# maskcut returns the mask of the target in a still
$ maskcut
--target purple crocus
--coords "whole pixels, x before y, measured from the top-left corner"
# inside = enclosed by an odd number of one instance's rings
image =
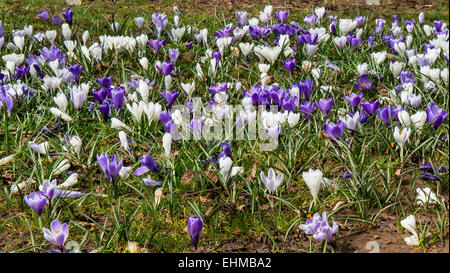
[[[361,102],[363,97],[363,93],[361,92],[357,95],[354,93],[353,93],[349,95],[344,95],[345,100],[352,106],[353,110],[353,111],[357,111],[356,110]]]
[[[276,11],[274,14],[276,19],[277,19],[278,22],[283,23],[284,23],[287,18],[289,15],[289,11]]]
[[[25,196],[24,199],[25,203],[36,213],[38,217],[40,217],[47,203],[47,199],[40,190],[39,192],[33,192]]]
[[[321,218],[318,213],[314,213],[313,217],[309,216],[305,224],[300,225],[300,229],[302,229],[308,235],[313,235],[314,239],[320,242],[326,240],[330,243],[333,242],[333,236],[338,230],[338,225],[334,220],[331,227],[328,222],[328,216],[324,211]]]
[[[195,248],[195,250],[197,250],[198,242],[202,231],[203,225],[203,223],[200,217],[196,216],[192,216],[188,218],[187,225],[188,229],[191,239],[191,241]]]
[[[435,172],[437,171],[443,173],[441,172],[446,172],[447,170],[448,169],[443,166],[439,167],[440,166],[433,165],[429,163],[425,163],[427,164],[423,164],[420,166],[420,170],[430,172]]]
[[[333,105],[333,99],[331,98],[327,99],[320,99],[318,102],[316,99],[315,103],[316,107],[322,111],[325,116],[327,116],[331,109],[332,109]]]
[[[440,179],[436,176],[428,173],[421,173],[419,177],[423,179],[432,180],[438,180]]]
[[[113,88],[111,92],[111,97],[114,105],[117,110],[121,109],[123,105],[124,101],[125,93],[125,88],[121,86],[116,86],[118,87]]]
[[[367,75],[362,75],[358,80],[358,81],[359,82],[355,83],[355,87],[359,90],[370,90],[375,88],[375,87],[369,79],[368,81]]]
[[[170,91],[165,90],[162,94],[160,91],[161,98],[166,100],[168,104],[169,107],[171,107],[176,100],[179,95],[180,94],[176,91],[168,92]]]
[[[69,25],[72,25],[73,23],[73,10],[72,12],[71,8],[69,8],[64,12],[62,14],[63,16],[66,21]]]
[[[220,92],[223,92],[227,90],[227,83],[225,82],[221,83],[216,83],[209,88],[208,90],[214,95]]]
[[[93,94],[92,94],[95,100],[99,102],[99,103],[103,103],[103,102],[105,99],[107,95],[107,93],[105,89],[103,88],[99,88],[101,89],[97,89],[93,90]]]
[[[425,111],[427,115],[427,121],[430,125],[431,123],[436,130],[445,120],[447,116],[447,111],[445,111],[437,106],[433,101],[433,103],[429,102],[427,106]]]
[[[248,13],[245,11],[239,11],[235,13],[235,15],[237,19],[236,24],[239,26],[243,26],[245,25],[247,21]]]
[[[43,10],[41,11],[40,11],[38,15],[40,19],[44,20],[48,20],[50,16],[50,14],[47,10]]]
[[[336,123],[336,124],[332,122],[323,125],[323,129],[328,136],[333,139],[339,139],[342,137],[345,127],[344,123],[340,120]]]
[[[49,202],[51,202],[58,196],[58,192],[56,179],[55,179],[51,181],[47,180],[44,180],[42,186],[40,187],[42,195],[46,197],[47,198]]]
[[[148,43],[147,44],[156,52],[158,52],[165,44],[166,40],[150,40],[146,42]]]
[[[151,170],[156,172],[160,171],[161,168],[156,162],[150,155],[143,155],[140,159],[141,167],[135,170],[134,175],[139,176],[140,176]]]
[[[160,72],[164,74],[164,76],[167,76],[171,74],[173,70],[173,63],[169,61],[168,61],[161,63],[161,67],[156,66],[156,67]]]
[[[368,115],[373,116],[376,112],[379,107],[380,103],[379,100],[374,101],[366,102],[365,102],[361,104],[363,108]]]
[[[13,109],[14,105],[12,97],[6,92],[6,87],[5,89],[3,85],[0,85],[0,106],[6,105],[5,106],[7,111],[11,111]]]
[[[113,76],[107,77],[105,76],[101,78],[97,78],[97,82],[104,88],[109,88],[111,85],[113,81]]]
[[[67,224],[66,223],[62,224],[56,219],[51,222],[50,228],[51,226],[51,230],[47,229],[48,228],[43,228],[44,238],[49,242],[54,245],[55,245],[59,248],[61,252],[64,252],[64,245],[66,240],[67,240],[69,233],[69,228]]]
[[[110,156],[106,153],[102,154],[97,154],[97,161],[105,175],[108,181],[108,183],[112,183],[114,190],[116,176],[118,175],[123,165],[123,158],[121,158],[118,162],[115,155]]]
[[[152,16],[152,21],[156,27],[158,35],[159,36],[164,28],[168,25],[168,22],[167,15],[163,13],[162,14],[158,13],[153,13]]]
[[[71,72],[73,76],[75,81],[78,82],[79,82],[80,76],[83,70],[83,67],[77,64],[70,65],[67,69]]]
[[[54,15],[52,20],[52,24],[55,25],[61,25],[63,23],[63,19],[62,19],[56,15]]]
[[[218,160],[223,157],[228,157],[232,158],[231,147],[229,143],[225,141],[224,140],[221,144],[222,150],[218,157]]]
[[[296,64],[296,60],[295,57],[292,57],[284,61],[282,61],[283,66],[290,72],[293,73],[295,69]]]
[[[381,121],[387,126],[391,123],[390,122],[391,117],[389,108],[385,106],[383,106],[383,107],[377,110],[378,115]]]
[[[304,101],[300,104],[299,108],[300,112],[304,115],[305,119],[309,120],[310,117],[314,109],[314,104],[309,102],[310,101]]]
[[[309,100],[310,95],[314,85],[314,80],[306,79],[306,80],[298,82],[297,87],[299,88],[300,94],[302,94],[306,100]]]
[[[179,56],[179,49],[175,48],[176,49],[169,49],[169,57],[171,60],[171,61],[175,63],[177,60]]]

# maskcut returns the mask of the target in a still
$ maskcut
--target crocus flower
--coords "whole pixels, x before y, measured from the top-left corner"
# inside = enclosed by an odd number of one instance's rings
[[[168,92],[170,91],[165,90],[164,93],[160,93],[161,98],[165,99],[167,102],[169,107],[171,107],[176,100],[179,95],[180,94],[176,91]]]
[[[447,111],[445,111],[437,106],[433,101],[433,103],[429,102],[427,106],[425,111],[427,115],[427,122],[433,125],[433,126],[436,130],[445,120],[447,116]]]
[[[417,188],[416,190],[417,194],[416,201],[418,204],[424,205],[428,203],[434,204],[438,204],[439,203],[439,199],[438,199],[436,194],[428,187],[424,188]]]
[[[314,104],[307,101],[304,101],[300,104],[299,109],[300,111],[304,116],[308,121],[314,109]]]
[[[159,68],[157,65],[157,68],[160,72],[164,74],[164,76],[167,76],[171,74],[173,70],[173,63],[168,61],[167,62],[163,62]]]
[[[47,10],[43,10],[38,13],[40,14],[38,14],[40,19],[44,20],[48,20],[50,16],[50,14]]]
[[[349,129],[350,130],[355,130],[356,127],[359,121],[360,117],[360,113],[358,112],[357,112],[352,116],[348,114],[344,117],[339,117],[339,118],[344,124],[345,128]]]
[[[69,228],[67,224],[66,223],[62,224],[56,219],[54,220],[53,220],[50,226],[52,230],[46,229],[48,228],[43,228],[44,236],[45,239],[49,242],[55,245],[62,251],[64,250],[64,245],[66,240],[67,240],[69,233]]]
[[[169,56],[172,62],[176,62],[179,56],[179,49],[175,48],[176,49],[169,49]]]
[[[432,180],[438,180],[440,179],[436,176],[428,173],[421,173],[419,177],[423,179]]]
[[[116,176],[118,175],[123,165],[123,158],[121,158],[118,162],[115,155],[110,156],[106,153],[102,154],[97,154],[97,161],[105,175],[108,181],[108,183],[112,183],[114,189]]]
[[[435,165],[429,164],[431,163],[425,163],[427,164],[423,164],[420,166],[420,170],[425,171],[432,172],[430,171],[436,172],[434,171],[442,172],[446,172],[447,170],[444,166],[439,167]]]
[[[63,16],[66,21],[69,25],[72,25],[73,21],[73,11],[69,8],[64,12],[62,14]]]
[[[158,52],[164,45],[166,41],[164,40],[151,40],[147,41],[147,44],[156,52]]]
[[[318,168],[317,170],[309,169],[309,171],[308,172],[304,172],[303,171],[302,176],[310,191],[313,198],[313,202],[316,203],[316,201],[320,187],[322,180],[323,174]]]
[[[236,24],[239,26],[244,26],[246,24],[248,15],[246,11],[239,11],[235,13],[235,15],[237,19]]]
[[[409,137],[411,133],[411,129],[409,128],[407,128],[400,130],[398,126],[394,128],[394,137],[398,144],[402,147],[404,146]]]
[[[62,19],[56,15],[53,16],[52,24],[55,25],[61,25],[63,23],[63,19]]]
[[[97,78],[97,82],[104,88],[109,88],[112,84],[113,80],[113,76],[107,77],[105,76],[101,78]]]
[[[25,203],[40,217],[45,207],[47,202],[47,198],[43,195],[43,193],[39,191],[40,192],[33,192],[25,196],[24,199]]]
[[[367,75],[362,75],[359,79],[357,83],[355,83],[355,87],[359,90],[370,90],[375,88],[375,87],[370,80],[367,79]]]
[[[276,177],[275,172],[271,167],[268,172],[267,178],[262,170],[260,174],[261,180],[268,190],[270,194],[273,194],[283,181],[283,174],[281,173],[277,176]]]
[[[221,144],[222,152],[219,154],[218,159],[218,160],[223,157],[228,157],[232,158],[232,156],[231,147],[229,143],[225,141],[224,140]]]
[[[144,22],[144,18],[142,17],[136,17],[135,16],[134,21],[136,24],[140,32],[142,32],[142,27]]]
[[[416,229],[416,221],[414,215],[410,215],[404,219],[400,221],[401,226],[411,232],[413,235],[404,239],[405,242],[409,245],[419,245],[418,236]]]
[[[328,216],[324,211],[321,218],[319,213],[314,213],[313,217],[309,216],[305,224],[300,225],[300,229],[302,229],[308,235],[313,235],[314,239],[320,242],[326,240],[330,243],[333,241],[333,235],[338,231],[338,225],[334,220],[331,227],[328,222]]]
[[[162,14],[158,13],[153,13],[152,16],[152,21],[155,25],[157,29],[158,36],[160,35],[162,31],[168,24],[167,15],[163,13]]]
[[[314,80],[306,79],[306,80],[298,82],[297,87],[299,88],[300,94],[302,94],[306,100],[309,100],[310,95],[314,85]]]
[[[203,223],[200,217],[196,216],[192,216],[188,218],[187,225],[188,229],[191,239],[191,241],[195,248],[195,250],[197,250],[198,242],[202,231],[203,225]]]
[[[56,198],[58,194],[57,190],[57,186],[56,179],[55,179],[50,182],[49,180],[44,180],[42,185],[40,187],[41,192],[43,196],[44,196],[51,202]]]
[[[156,161],[149,155],[144,155],[140,158],[141,166],[133,173],[137,176],[140,176],[151,170],[157,172],[162,168],[156,163]]]
[[[320,99],[318,102],[316,99],[315,103],[316,107],[322,111],[325,116],[327,116],[331,109],[333,105],[333,99],[331,98],[327,99]]]
[[[353,111],[357,111],[356,110],[361,102],[361,101],[363,97],[363,93],[362,92],[357,95],[353,93],[350,95],[344,95],[344,97],[348,103],[352,106],[353,110]]]
[[[373,116],[376,112],[380,104],[379,100],[377,100],[375,101],[365,102],[361,104],[363,108],[368,115]]]
[[[282,61],[283,66],[290,72],[293,73],[295,69],[296,61],[295,57],[291,57],[293,58],[290,58],[284,61]]]
[[[344,130],[345,127],[343,122],[340,120],[335,124],[332,122],[323,125],[323,129],[325,132],[331,139],[336,140],[340,139],[342,137]]]
[[[276,11],[274,14],[276,19],[277,19],[278,22],[283,23],[284,23],[287,18],[289,15],[289,11]]]
[[[227,86],[228,86],[226,82],[222,83],[217,83],[211,86],[208,90],[214,95],[220,92],[226,91],[227,90]]]

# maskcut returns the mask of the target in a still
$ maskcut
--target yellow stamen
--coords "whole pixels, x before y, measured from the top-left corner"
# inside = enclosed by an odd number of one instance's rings
[[[391,142],[391,147],[393,148],[395,144],[394,142]]]
[[[312,216],[310,215],[312,214],[308,214],[306,217],[312,220],[313,220]]]
[[[57,234],[61,231],[58,230],[56,230],[55,233]]]

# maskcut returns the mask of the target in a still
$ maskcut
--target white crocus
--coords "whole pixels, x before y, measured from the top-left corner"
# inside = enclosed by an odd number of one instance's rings
[[[66,97],[63,93],[60,92],[53,98],[55,103],[61,111],[65,112],[68,104],[68,101]]]
[[[50,145],[48,141],[46,141],[42,143],[38,144],[34,142],[30,141],[28,144],[29,147],[33,150],[40,153],[40,154],[45,155],[48,153],[50,146]]]
[[[83,45],[86,45],[87,41],[89,38],[89,30],[88,32],[87,30],[83,32],[82,37]]]
[[[360,114],[361,113],[357,112],[352,116],[348,114],[344,117],[339,117],[340,120],[345,123],[346,128],[350,129],[351,130],[355,130],[355,128],[356,128],[360,118]]]
[[[410,117],[411,121],[411,122],[415,128],[419,130],[423,129],[423,127],[427,119],[427,115],[425,111],[420,111]]]
[[[130,150],[126,133],[123,131],[119,131],[119,132],[118,136],[121,144],[121,147],[125,150],[129,152]]]
[[[394,138],[399,145],[399,146],[403,147],[408,139],[411,133],[411,129],[409,128],[405,128],[401,130],[400,131],[399,127],[395,127],[394,132]]]
[[[165,154],[168,158],[169,156],[171,151],[172,135],[169,133],[165,133],[162,139],[162,145],[164,149]]]
[[[65,22],[62,26],[62,33],[65,40],[70,40],[71,38],[72,32],[69,25],[66,23]]]
[[[185,93],[186,93],[189,98],[195,89],[195,81],[192,81],[192,83],[181,83],[181,86]]]
[[[144,70],[148,70],[149,66],[149,60],[145,57],[144,57],[140,59],[139,62],[141,66],[142,66]]]
[[[254,49],[255,54],[262,60],[262,59],[266,59],[272,66],[277,59],[281,51],[281,47],[278,46],[274,47],[270,47],[257,45]]]
[[[283,182],[283,178],[284,178],[283,174],[281,172],[277,177],[275,173],[275,172],[271,167],[268,172],[267,178],[262,170],[260,174],[261,180],[268,190],[270,194],[273,194],[281,184]]]
[[[48,30],[45,32],[45,36],[47,40],[49,40],[50,43],[53,44],[56,38],[57,32],[56,30]]]
[[[137,123],[140,123],[142,116],[142,112],[143,114],[145,107],[146,109],[146,105],[143,101],[139,101],[139,103],[134,102],[131,104],[127,103],[126,108],[131,112],[134,119]]]
[[[356,28],[357,24],[356,20],[348,19],[339,19],[339,25],[338,25],[340,32],[341,30],[342,35],[346,35],[354,29]]]
[[[133,168],[130,166],[126,166],[128,167],[123,166],[119,172],[119,176],[124,179],[126,179],[132,172]]]
[[[70,164],[67,159],[63,159],[62,161],[58,163],[56,167],[54,169],[53,175],[58,175],[62,173],[70,168]]]
[[[165,89],[166,90],[170,90],[172,83],[172,76],[170,75],[168,75],[164,77]]]
[[[63,119],[64,121],[68,121],[68,122],[72,121],[72,118],[67,114],[59,109],[55,107],[51,107],[50,110],[50,111],[55,117]]]
[[[219,167],[222,179],[225,181],[228,179],[233,162],[230,157],[224,156],[219,159]]]
[[[120,120],[116,118],[112,118],[111,121],[111,128],[120,130],[124,129],[128,131],[131,131],[131,129],[121,121]]]
[[[65,189],[70,187],[74,185],[78,182],[78,174],[76,173],[72,173],[65,181],[57,186],[58,189]]]
[[[403,127],[410,127],[411,121],[410,117],[407,111],[405,110],[403,110],[398,113],[398,118]]]
[[[13,40],[15,45],[17,46],[22,53],[24,45],[25,40],[24,36],[14,36]]]
[[[406,229],[414,235],[411,236],[403,239],[408,245],[415,245],[415,246],[419,245],[418,236],[416,229],[416,221],[414,216],[412,215],[410,215],[404,219],[400,221],[401,226]]]
[[[385,52],[387,51],[382,51],[384,52],[375,52],[371,54],[371,56],[374,61],[377,65],[381,64],[386,58],[387,53]]]
[[[180,28],[174,28],[176,29],[172,28],[171,30],[171,34],[172,38],[176,44],[180,39],[181,41],[181,39],[184,34],[186,30],[186,28],[184,27]]]
[[[254,44],[252,43],[244,42],[246,43],[243,42],[239,43],[239,48],[240,48],[242,52],[245,57],[251,52],[254,46]]]
[[[416,190],[417,194],[416,201],[418,204],[424,205],[428,203],[433,204],[437,204],[439,203],[439,199],[438,199],[436,194],[428,187],[424,188],[417,188]]]
[[[295,126],[298,122],[300,118],[300,113],[295,113],[291,111],[292,112],[289,112],[287,120],[289,125],[291,128]]]
[[[316,204],[316,201],[320,187],[322,181],[323,175],[323,174],[318,168],[317,170],[309,169],[309,171],[308,172],[304,172],[303,171],[302,176],[308,187],[312,195],[314,204]]]
[[[395,61],[397,62],[391,63],[389,65],[390,71],[392,72],[395,78],[397,78],[402,70],[404,65],[404,63]]]

